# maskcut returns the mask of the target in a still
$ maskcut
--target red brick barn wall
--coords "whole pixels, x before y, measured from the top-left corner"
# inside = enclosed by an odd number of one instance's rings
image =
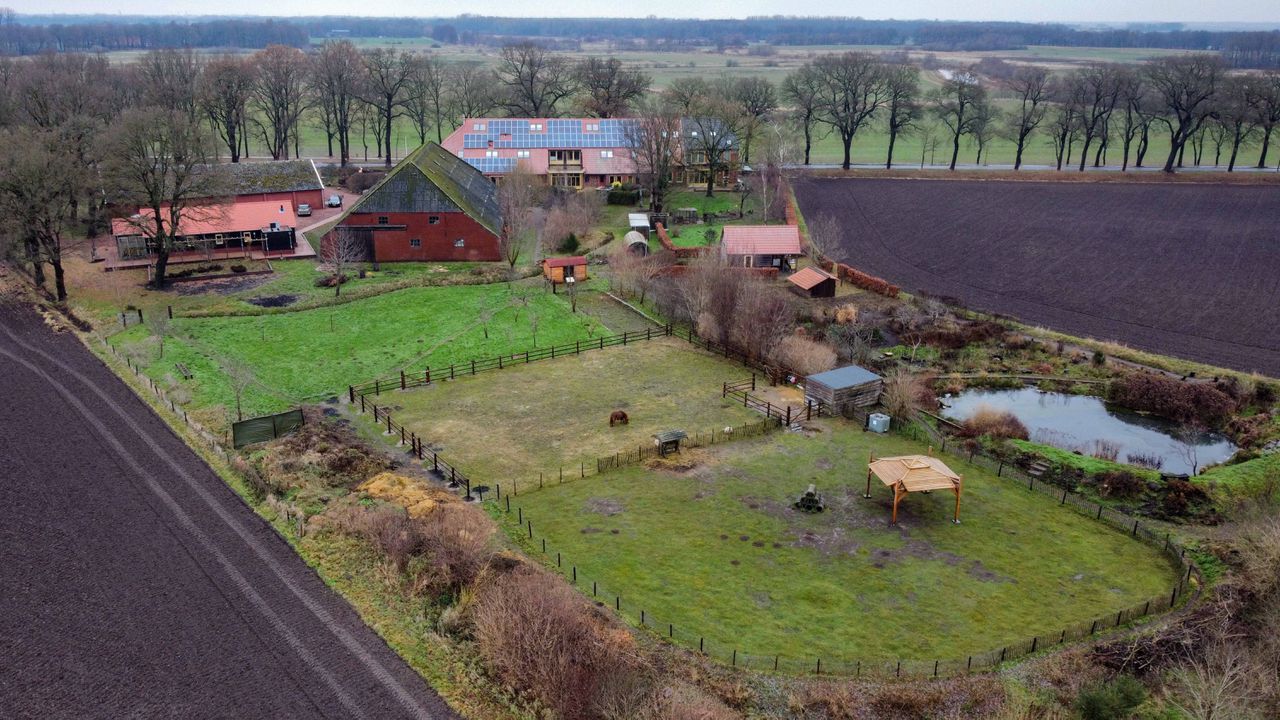
[[[343,225],[373,228],[374,260],[381,262],[415,261],[500,261],[501,257],[497,236],[464,213],[352,213],[343,221]],[[380,229],[378,219],[383,216],[388,218],[388,229]],[[420,247],[411,247],[411,239],[421,239]],[[455,247],[455,241],[460,238],[464,239],[464,247]],[[440,219],[437,224],[430,224],[429,218],[434,215]]]

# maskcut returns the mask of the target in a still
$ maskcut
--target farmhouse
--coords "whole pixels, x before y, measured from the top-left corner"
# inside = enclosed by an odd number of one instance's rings
[[[793,268],[795,259],[802,254],[798,227],[793,225],[726,225],[723,230],[721,245],[721,255],[731,265],[747,267],[772,267],[780,270]]]
[[[296,246],[295,224],[297,215],[288,201],[267,200],[237,201],[189,207],[180,221],[171,249],[175,256],[170,262],[180,262],[184,253],[196,253],[199,260],[216,253],[220,256],[246,254],[253,250],[291,254]],[[116,262],[108,264],[109,269],[122,262],[146,260],[155,252],[155,213],[150,209],[143,209],[128,218],[112,219],[112,233],[116,247]],[[167,225],[167,207],[162,207],[162,221]]]
[[[468,118],[441,143],[450,152],[478,169],[486,176],[497,179],[511,172],[519,163],[552,186],[564,188],[604,188],[616,183],[630,183],[636,180],[637,168],[631,137],[637,121],[632,118]],[[681,124],[681,141],[676,149],[672,172],[673,183],[705,184],[710,170],[702,138],[707,132],[718,138],[715,146],[722,149],[716,168],[716,186],[731,187],[738,179],[737,136],[713,120],[685,118]]]
[[[878,401],[883,383],[881,377],[859,366],[851,365],[809,376],[805,379],[805,396],[807,402],[822,403],[841,414],[848,414],[857,408],[872,406]]]
[[[573,282],[582,282],[588,278],[587,261],[584,256],[564,257],[548,258],[543,261],[543,270],[544,278],[554,286],[564,283],[571,278]]]
[[[496,261],[501,259],[499,244],[502,222],[496,186],[476,169],[435,143],[427,143],[409,155],[343,213],[325,241],[334,242],[336,233],[354,233],[372,261],[380,262],[409,261]]]
[[[835,296],[836,286],[836,277],[828,272],[815,267],[806,267],[787,277],[792,290],[805,297],[816,298],[827,298]]]
[[[200,261],[216,255],[222,257],[257,253],[303,256],[311,255],[310,245],[299,243],[295,231],[299,204],[321,205],[324,185],[312,160],[231,163],[203,166],[198,172],[219,175],[217,185],[225,194],[186,209],[171,249],[170,263]],[[115,243],[115,258],[108,256],[105,269],[145,265],[156,249],[153,237],[155,233],[154,212],[146,207],[128,217],[113,219],[111,233]],[[162,216],[168,213],[168,205],[161,208]]]

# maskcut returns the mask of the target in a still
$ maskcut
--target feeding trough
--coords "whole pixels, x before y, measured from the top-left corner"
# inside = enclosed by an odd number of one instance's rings
[[[807,489],[799,497],[792,506],[802,512],[813,514],[821,512],[825,509],[825,503],[821,495],[817,492],[815,484],[810,484]]]
[[[687,433],[682,430],[669,430],[654,434],[653,437],[660,456],[665,457],[669,454],[679,452],[681,440],[687,439]]]

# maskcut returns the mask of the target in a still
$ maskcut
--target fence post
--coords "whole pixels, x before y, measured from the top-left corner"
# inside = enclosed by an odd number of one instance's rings
[[[402,369],[400,372],[400,382],[401,390],[406,389],[406,380],[405,373]]]
[[[821,657],[817,658],[816,670],[816,674],[821,675]],[[777,668],[777,656],[775,656],[775,671]]]
[[[1139,522],[1135,520],[1132,531],[1131,532],[1131,536],[1136,536],[1137,530],[1138,532]]]
[[[393,432],[392,427],[392,420],[389,412],[385,413],[387,432],[389,434]]]
[[[1038,636],[1034,636],[1032,644],[1030,653],[1035,653],[1037,649],[1038,645]]]
[[[450,380],[456,379],[455,378],[455,367],[451,362],[449,370],[450,374]]]
[[[936,678],[938,677],[939,664],[940,660],[935,660],[935,665],[933,673],[933,677]]]
[[[786,425],[789,426],[791,425],[791,406],[787,404],[786,409]]]
[[[532,539],[532,529],[531,520],[527,521],[528,535],[529,538]]]
[[[430,384],[431,381],[430,376],[430,367],[424,369],[424,384]]]
[[[700,653],[704,653],[704,638],[700,636],[699,641],[699,651]]]
[[[354,403],[355,401],[355,394],[354,387],[349,385],[349,402]]]
[[[518,513],[518,524],[524,525],[523,524],[524,522],[522,512],[522,507],[518,507],[517,509]]]
[[[1002,477],[1002,475],[1003,467],[1004,463],[1002,459],[999,463],[998,471],[997,475],[998,477]]]
[[[380,380],[376,379],[375,380],[375,395],[380,395]]]

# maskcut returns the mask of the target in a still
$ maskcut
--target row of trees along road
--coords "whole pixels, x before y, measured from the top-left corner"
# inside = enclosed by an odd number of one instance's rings
[[[1198,165],[1205,148],[1213,146],[1215,165],[1227,154],[1227,171],[1235,170],[1241,149],[1255,142],[1260,146],[1256,167],[1267,167],[1269,148],[1280,114],[1280,71],[1230,73],[1219,56],[1204,54],[1170,56],[1130,65],[1096,63],[1058,76],[1043,67],[1014,65],[989,59],[970,69],[944,70],[942,86],[931,92],[922,92],[918,70],[901,56],[853,52],[816,58],[785,78],[781,88],[790,119],[804,137],[804,164],[808,164],[814,134],[824,131],[838,136],[843,146],[843,168],[850,167],[851,147],[857,133],[875,121],[888,133],[886,167],[892,167],[897,139],[910,132],[928,133],[925,120],[932,117],[945,132],[951,148],[950,168],[957,165],[962,138],[969,138],[977,147],[976,163],[981,163],[990,140],[1005,137],[1015,146],[1014,168],[1021,168],[1024,151],[1038,133],[1052,143],[1059,171],[1078,156],[1078,169],[1105,164],[1109,151],[1120,149],[1122,169],[1144,165],[1153,132],[1167,132],[1170,149],[1162,164],[1166,173],[1182,166],[1189,146]],[[994,96],[1006,99],[1008,109],[1001,109]]]
[[[47,54],[21,59],[0,58],[1,203],[6,211],[8,250],[29,265],[41,284],[49,265],[58,297],[65,297],[61,266],[63,237],[105,230],[108,203],[154,210],[155,284],[163,286],[173,227],[221,187],[194,168],[223,158],[238,163],[255,137],[275,160],[301,155],[302,129],[313,126],[325,135],[330,154],[346,165],[354,143],[373,137],[377,153],[390,166],[393,121],[408,117],[420,141],[440,139],[465,116],[637,116],[632,142],[642,178],[658,207],[667,189],[682,117],[692,124],[683,151],[699,156],[715,177],[740,139],[741,161],[762,169],[761,194],[773,193],[768,178],[793,161],[808,164],[814,138],[830,132],[841,138],[847,168],[854,139],[874,123],[888,131],[887,167],[899,137],[946,129],[954,169],[963,138],[977,144],[979,163],[993,137],[1008,137],[1015,146],[1015,167],[1031,141],[1050,141],[1059,166],[1101,164],[1118,147],[1124,167],[1143,164],[1153,133],[1167,133],[1171,144],[1164,170],[1180,167],[1189,146],[1196,162],[1209,147],[1234,170],[1242,148],[1259,143],[1258,166],[1265,166],[1280,111],[1280,75],[1276,71],[1230,74],[1217,56],[1194,54],[1161,58],[1138,65],[1095,65],[1056,77],[1043,69],[988,60],[971,69],[953,71],[933,92],[923,92],[918,69],[900,56],[851,52],[818,56],[776,85],[762,77],[681,78],[659,93],[650,92],[651,78],[611,57],[571,58],[528,42],[504,47],[494,68],[384,48],[361,50],[348,41],[334,41],[308,52],[278,44],[252,54],[205,58],[187,50],[153,50],[132,64],[114,65],[98,55]]]

